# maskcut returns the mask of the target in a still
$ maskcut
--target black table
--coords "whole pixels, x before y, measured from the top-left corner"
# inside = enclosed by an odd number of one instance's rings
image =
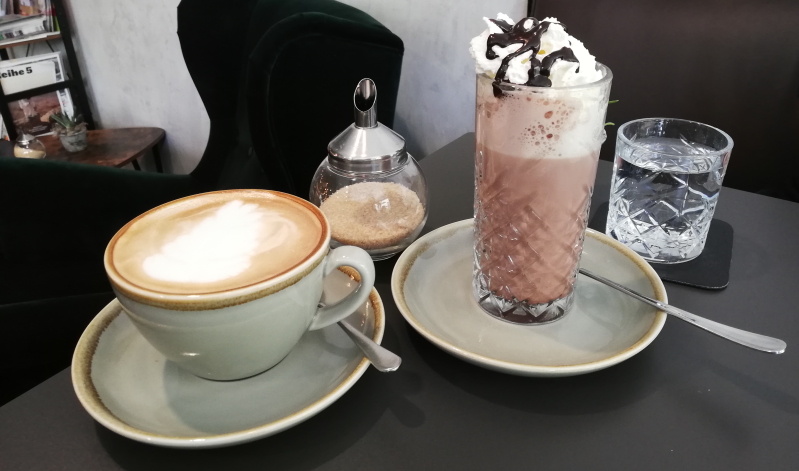
[[[406,324],[393,303],[389,285],[393,261],[378,262],[377,287],[385,303],[388,319],[384,345],[402,355],[404,363],[397,373],[381,374],[371,368],[349,392],[321,414],[286,432],[253,443],[224,449],[193,451],[157,448],[122,438],[95,423],[81,407],[72,391],[68,370],[62,372],[0,409],[0,469],[151,470],[259,469],[300,470],[530,469],[577,470],[799,470],[799,319],[796,314],[799,297],[799,205],[730,189],[723,189],[716,215],[734,226],[736,235],[729,289],[713,292],[666,283],[670,301],[681,307],[734,326],[782,338],[790,345],[783,356],[770,356],[737,346],[676,320],[669,320],[657,340],[640,354],[610,369],[583,376],[558,379],[535,379],[503,375],[462,362],[432,346]],[[461,138],[421,162],[431,186],[430,228],[472,216],[473,134]],[[611,167],[601,162],[593,206],[607,200]]]

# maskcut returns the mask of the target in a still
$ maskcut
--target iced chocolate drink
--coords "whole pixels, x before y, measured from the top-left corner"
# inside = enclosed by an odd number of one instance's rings
[[[485,311],[506,321],[524,324],[547,323],[562,317],[573,303],[573,289],[582,247],[600,147],[605,138],[604,122],[612,76],[608,68],[596,62],[581,43],[566,33],[565,28],[552,17],[541,21],[528,17],[515,24],[501,13],[496,20],[486,20],[490,29],[472,40],[471,52],[477,63],[475,189],[475,252],[473,290],[477,301]]]

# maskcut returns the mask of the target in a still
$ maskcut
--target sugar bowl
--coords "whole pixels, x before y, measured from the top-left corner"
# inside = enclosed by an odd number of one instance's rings
[[[376,120],[376,85],[368,77],[359,82],[354,95],[355,122],[333,139],[328,146],[328,154],[317,170],[312,183],[309,200],[320,208],[330,222],[332,235],[331,246],[352,245],[363,248],[376,260],[383,260],[403,250],[417,238],[427,220],[427,186],[421,170],[414,158],[407,152],[404,138]]]

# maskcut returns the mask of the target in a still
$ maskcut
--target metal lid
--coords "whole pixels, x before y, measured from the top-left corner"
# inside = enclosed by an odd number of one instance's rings
[[[32,134],[23,133],[17,138],[16,143],[22,145],[27,145],[31,143],[35,138]]]
[[[408,158],[404,138],[387,127],[377,121],[376,106],[377,93],[375,84],[371,79],[365,78],[358,83],[353,97],[355,113],[355,122],[333,139],[328,146],[328,160],[331,166],[342,171],[364,173],[389,171],[404,166]]]

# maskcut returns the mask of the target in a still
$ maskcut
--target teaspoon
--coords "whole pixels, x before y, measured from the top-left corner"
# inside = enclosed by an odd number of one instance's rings
[[[619,291],[691,324],[723,338],[747,347],[767,353],[780,354],[785,351],[787,344],[782,340],[746,331],[715,322],[701,317],[638,293],[626,287],[584,269],[580,267],[579,272],[584,275]]]
[[[392,372],[397,370],[401,363],[401,358],[397,355],[381,346],[366,336],[346,321],[342,320],[337,323],[360,349],[376,369],[382,372]]]
[[[366,336],[345,320],[342,320],[337,323],[351,339],[376,369],[381,372],[392,372],[398,369],[402,361],[399,356],[381,346]],[[325,307],[325,303],[319,302],[318,307]]]

